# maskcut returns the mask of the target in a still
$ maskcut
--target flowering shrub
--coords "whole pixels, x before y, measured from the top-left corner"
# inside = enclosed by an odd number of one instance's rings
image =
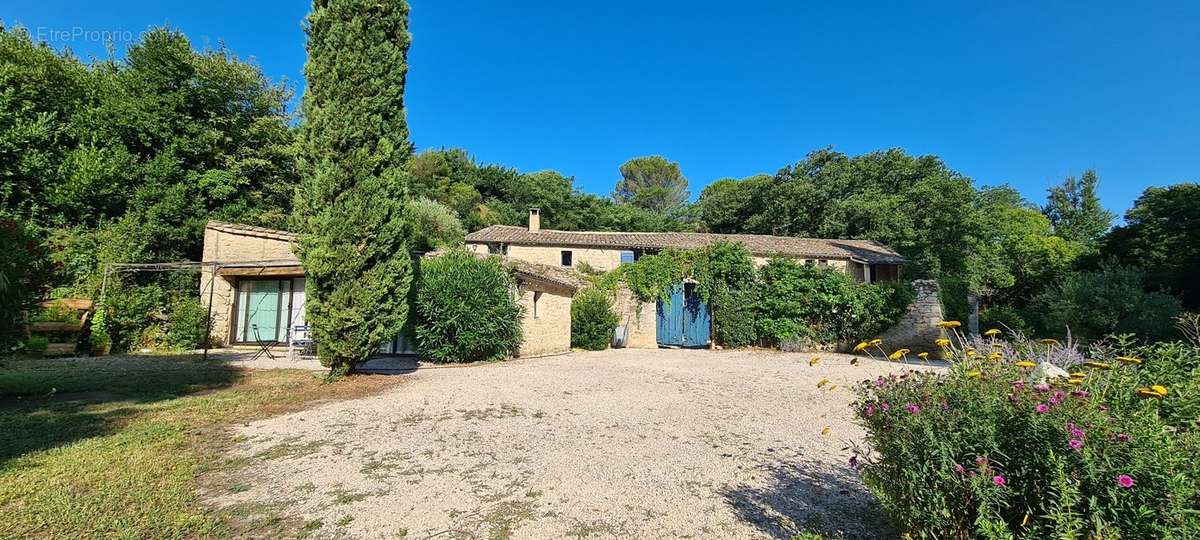
[[[1197,426],[1200,410],[1200,348],[1179,343],[1133,348],[1125,341],[1098,345],[1084,354],[1075,347],[1053,341],[1003,340],[996,335],[972,341],[956,333],[942,343],[953,363],[948,373],[917,372],[866,381],[857,387],[857,414],[867,431],[866,446],[857,449],[851,464],[861,467],[864,481],[903,530],[918,538],[1200,538],[1199,473],[1193,459],[1200,447]],[[1050,360],[1066,363],[1070,358],[1079,360],[1063,366],[1066,376],[1034,377],[1054,373]]]

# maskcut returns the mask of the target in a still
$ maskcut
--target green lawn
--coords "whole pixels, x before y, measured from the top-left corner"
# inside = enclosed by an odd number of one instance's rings
[[[199,505],[198,489],[224,489],[221,473],[236,469],[241,463],[224,455],[232,440],[226,426],[301,409],[319,400],[351,398],[371,394],[398,383],[398,377],[357,376],[332,384],[323,384],[319,374],[298,370],[245,371],[191,357],[128,357],[124,358],[0,360],[0,515],[0,538],[176,538],[254,534],[262,536],[294,535],[304,529],[260,508],[215,512]]]

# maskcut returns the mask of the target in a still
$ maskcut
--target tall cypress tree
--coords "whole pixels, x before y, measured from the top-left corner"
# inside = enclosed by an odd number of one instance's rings
[[[402,0],[315,0],[306,24],[308,58],[305,68],[307,86],[302,105],[301,185],[292,224],[299,234],[297,253],[306,270],[307,316],[321,361],[336,376],[347,372],[401,332],[408,316],[407,298],[412,281],[412,263],[402,217],[407,181],[402,167],[413,151],[405,119],[404,92],[410,36],[407,29],[409,6]]]

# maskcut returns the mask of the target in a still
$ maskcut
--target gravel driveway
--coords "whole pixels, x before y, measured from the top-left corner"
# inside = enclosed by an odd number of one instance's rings
[[[244,426],[238,453],[249,459],[236,492],[215,495],[214,504],[268,503],[285,515],[302,519],[316,538],[548,538],[555,537],[721,538],[788,537],[804,530],[853,538],[896,537],[883,524],[876,505],[846,463],[848,442],[861,440],[863,431],[853,423],[848,407],[854,382],[906,367],[867,359],[852,367],[848,355],[822,354],[818,365],[808,365],[812,354],[754,352],[624,349],[461,367],[419,369],[395,392],[364,399],[333,404]],[[817,390],[817,381],[827,378],[831,383]]]

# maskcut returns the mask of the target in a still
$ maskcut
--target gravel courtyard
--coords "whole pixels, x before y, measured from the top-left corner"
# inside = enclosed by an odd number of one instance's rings
[[[752,352],[624,349],[461,367],[417,369],[396,391],[365,399],[337,403],[244,426],[237,452],[250,462],[240,473],[240,489],[210,496],[216,506],[266,503],[284,515],[302,520],[314,537],[379,538],[635,538],[788,537],[805,530],[849,538],[892,538],[877,508],[847,463],[847,444],[861,440],[864,432],[853,423],[848,407],[854,382],[908,367],[865,359],[853,367],[847,355]],[[823,359],[810,367],[813,355]],[[831,382],[818,390],[821,378]]]

